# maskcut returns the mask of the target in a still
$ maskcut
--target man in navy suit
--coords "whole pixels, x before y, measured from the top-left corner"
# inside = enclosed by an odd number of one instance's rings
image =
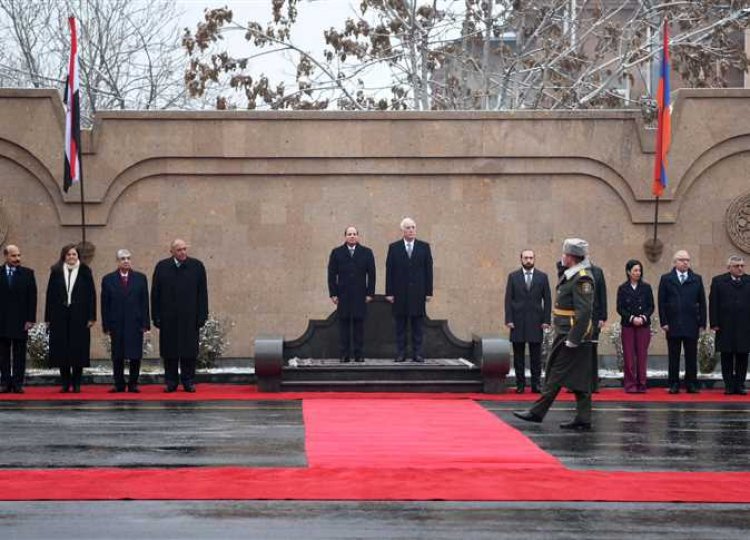
[[[660,322],[667,338],[669,362],[668,375],[669,393],[674,394],[679,393],[679,373],[681,349],[684,349],[685,363],[685,384],[688,393],[698,393],[697,368],[697,342],[700,331],[706,327],[707,310],[704,287],[701,276],[693,272],[690,267],[690,256],[687,251],[681,250],[676,252],[673,258],[673,270],[661,276],[658,292],[658,302]]]
[[[7,245],[3,250],[5,260],[0,277],[0,393],[14,392],[24,393],[23,387],[25,372],[28,331],[36,321],[37,289],[33,270],[21,266],[21,251],[16,245]]]
[[[113,367],[114,386],[109,392],[124,392],[126,388],[124,373],[124,360],[129,359],[129,378],[127,386],[129,392],[139,393],[138,382],[143,351],[143,343],[144,333],[150,331],[149,298],[147,279],[145,275],[132,269],[131,253],[125,248],[117,251],[117,269],[103,277],[101,287],[101,308],[103,331],[110,336]]]
[[[520,252],[522,268],[509,273],[505,293],[505,324],[510,330],[510,340],[513,346],[514,367],[517,393],[523,393],[525,388],[525,347],[528,342],[530,359],[531,389],[533,393],[540,393],[541,371],[541,348],[544,330],[550,327],[551,319],[551,293],[548,276],[535,268],[535,253],[531,249]]]
[[[433,292],[433,260],[429,244],[416,239],[416,225],[413,219],[406,217],[401,222],[402,239],[389,245],[386,263],[386,300],[392,304],[395,327],[397,351],[396,362],[403,362],[406,358],[406,333],[407,325],[411,325],[412,349],[413,362],[424,362],[422,349],[423,341],[423,324],[426,313],[425,304],[431,299]]]
[[[337,307],[340,339],[340,362],[350,362],[352,353],[356,362],[363,362],[363,332],[367,306],[375,294],[376,272],[373,251],[359,243],[359,234],[356,227],[350,226],[345,229],[345,243],[333,249],[329,257],[328,270],[328,285],[330,298]]]

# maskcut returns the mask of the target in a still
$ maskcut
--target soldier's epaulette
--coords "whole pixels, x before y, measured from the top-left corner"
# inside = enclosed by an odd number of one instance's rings
[[[586,269],[581,269],[579,272],[579,276],[582,277],[594,277],[587,273]]]

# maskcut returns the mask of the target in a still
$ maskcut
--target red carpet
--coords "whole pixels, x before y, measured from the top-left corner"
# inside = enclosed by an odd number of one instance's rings
[[[750,473],[645,473],[574,471],[558,468],[540,471],[489,469],[358,469],[316,467],[295,469],[225,468],[10,470],[0,471],[0,500],[308,500],[440,500],[463,501],[574,501],[750,503]]]
[[[166,394],[162,385],[144,385],[140,394],[121,393],[115,394],[108,393],[109,385],[94,385],[84,386],[80,394],[60,393],[57,386],[36,387],[27,385],[25,394],[0,394],[0,401],[177,401],[232,401],[255,400],[273,401],[277,400],[358,399],[459,400],[498,401],[512,401],[519,402],[534,401],[538,396],[529,392],[521,395],[510,392],[505,394],[451,393],[396,393],[304,392],[260,393],[255,386],[232,384],[199,384],[197,393],[191,394],[180,390],[174,393]],[[750,396],[724,395],[722,390],[704,390],[697,394],[687,394],[683,392],[672,396],[663,388],[651,389],[647,394],[629,394],[620,389],[607,389],[594,395],[594,402],[684,402],[705,403],[728,402],[750,402]],[[574,395],[562,392],[557,401],[574,401]]]
[[[343,402],[339,400],[305,400],[303,407],[306,431],[306,448],[309,467],[363,468],[462,469],[490,468],[529,469],[563,467],[557,459],[545,452],[519,431],[506,424],[476,403],[469,401],[397,400],[391,401],[360,399]]]
[[[564,468],[556,458],[543,452],[525,436],[462,395],[457,397],[407,394],[408,400],[387,394],[388,401],[368,394],[345,400],[342,395],[315,394],[303,404],[307,435],[308,468],[269,468],[203,467],[168,469],[128,469],[106,468],[39,470],[0,470],[0,500],[233,500],[420,500],[673,502],[750,503],[750,472],[730,473],[575,471]],[[267,399],[270,395],[251,392],[248,388],[202,385],[197,396],[206,399]],[[144,394],[128,397],[150,400],[196,399],[196,394],[163,394],[160,388],[147,388]],[[94,388],[76,396],[60,395],[65,398],[113,399],[111,395]],[[34,389],[21,399],[44,399],[42,389]],[[720,397],[716,392],[705,392],[696,396],[676,396],[686,398]],[[605,391],[600,396],[617,397],[618,391]],[[500,399],[517,400],[515,393]],[[654,391],[646,397],[661,395]]]

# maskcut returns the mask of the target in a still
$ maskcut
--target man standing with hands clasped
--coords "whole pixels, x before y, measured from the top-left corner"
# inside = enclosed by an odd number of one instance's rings
[[[412,357],[414,362],[424,362],[422,349],[423,343],[423,325],[426,312],[425,303],[431,299],[433,292],[433,260],[429,243],[416,239],[416,222],[407,216],[401,223],[402,239],[389,245],[386,263],[386,300],[392,304],[397,347],[396,362],[404,362],[406,358],[406,333],[407,325],[411,325]]]
[[[547,275],[535,268],[535,252],[528,249],[522,251],[520,256],[522,268],[509,274],[505,292],[505,322],[510,331],[510,339],[513,347],[514,367],[517,393],[523,393],[525,388],[525,345],[528,344],[530,358],[531,386],[532,393],[540,393],[541,365],[541,346],[543,339],[543,331],[550,327],[551,313],[551,293]]]
[[[590,341],[593,331],[592,318],[594,295],[594,282],[588,258],[588,243],[583,239],[571,238],[564,241],[562,260],[563,270],[557,286],[555,305],[553,309],[553,322],[556,334],[548,361],[544,388],[541,396],[528,411],[513,413],[516,417],[529,422],[541,423],[564,385],[574,392],[576,399],[576,415],[572,421],[560,424],[560,428],[569,430],[586,431],[591,430],[591,390],[592,366],[590,352]]]
[[[684,250],[679,250],[674,254],[672,271],[661,276],[658,292],[658,304],[660,323],[667,337],[668,353],[668,381],[670,394],[676,394],[680,392],[679,379],[680,357],[681,349],[684,348],[685,366],[685,384],[688,393],[698,393],[697,366],[697,344],[700,331],[705,329],[707,315],[705,293],[701,276],[693,272],[690,266],[690,254]]]
[[[143,351],[143,341],[144,333],[150,331],[149,300],[147,279],[145,275],[132,269],[131,253],[126,249],[121,249],[116,252],[117,269],[103,277],[101,285],[101,309],[103,330],[110,338],[114,385],[110,392],[116,393],[125,391],[126,387],[132,393],[140,393],[138,382]],[[126,386],[124,375],[125,358],[129,360],[129,380]]]

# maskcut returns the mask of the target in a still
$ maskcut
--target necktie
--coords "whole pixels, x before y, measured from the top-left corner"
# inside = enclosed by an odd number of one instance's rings
[[[7,276],[8,280],[8,284],[11,285],[12,284],[15,268],[13,267],[8,267]]]
[[[526,289],[529,290],[530,290],[531,286],[532,276],[531,272],[526,272],[525,275],[525,279]]]
[[[684,284],[685,278],[685,274],[680,274],[679,277],[680,284]]]
[[[353,248],[349,248],[350,257],[353,257],[354,255],[355,249]]]
[[[121,284],[123,288],[126,288],[128,283],[128,276],[126,273],[125,275],[121,274],[120,276],[121,280]]]
[[[407,254],[410,259],[412,255],[413,245],[412,243],[407,243],[406,246]]]

